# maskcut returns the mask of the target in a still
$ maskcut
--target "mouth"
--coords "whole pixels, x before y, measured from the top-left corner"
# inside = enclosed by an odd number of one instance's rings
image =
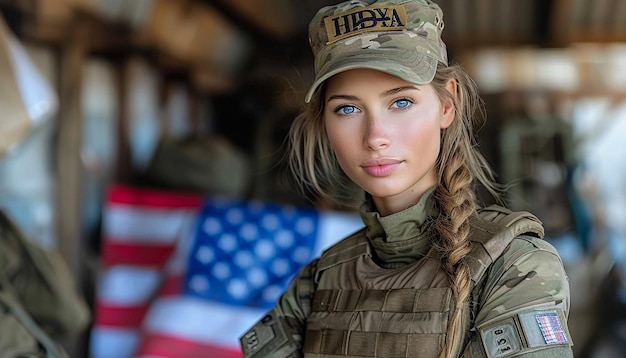
[[[364,171],[370,175],[377,177],[382,177],[390,175],[394,170],[402,164],[402,161],[400,160],[389,158],[379,158],[365,161],[361,165]]]

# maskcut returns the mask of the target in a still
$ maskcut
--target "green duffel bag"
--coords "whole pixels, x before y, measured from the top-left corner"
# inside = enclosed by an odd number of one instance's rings
[[[45,249],[27,240],[19,229],[7,215],[0,210],[0,357],[7,358],[44,357],[68,357],[56,340],[68,338],[86,328],[90,318],[90,312],[84,299],[78,294],[74,279],[65,262],[57,252]]]

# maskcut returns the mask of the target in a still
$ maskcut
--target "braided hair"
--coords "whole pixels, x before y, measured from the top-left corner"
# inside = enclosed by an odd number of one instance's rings
[[[476,201],[473,184],[478,181],[498,199],[502,189],[495,183],[493,173],[483,156],[478,152],[474,134],[475,121],[481,118],[476,112],[482,109],[476,85],[467,74],[457,65],[439,67],[432,84],[442,101],[453,102],[456,111],[455,119],[450,127],[442,130],[441,146],[437,164],[439,179],[434,195],[438,213],[434,226],[439,235],[434,243],[441,254],[442,267],[448,275],[455,299],[455,306],[449,317],[446,341],[440,357],[457,357],[463,346],[465,335],[464,309],[469,302],[472,287],[471,274],[466,259],[472,248],[469,238],[470,227],[469,220],[476,210]],[[444,86],[451,80],[455,80],[457,92],[453,95]]]

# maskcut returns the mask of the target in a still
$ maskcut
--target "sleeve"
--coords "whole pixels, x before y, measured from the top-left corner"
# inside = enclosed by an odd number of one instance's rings
[[[309,313],[314,287],[314,276],[317,264],[317,259],[303,268],[279,299],[276,305],[247,332],[240,339],[241,346],[244,357],[251,358],[271,357],[278,358],[297,358],[302,357],[301,349],[305,330],[306,319]]]
[[[522,236],[513,240],[508,249],[494,262],[486,279],[485,285],[479,298],[480,308],[476,315],[475,327],[478,337],[474,341],[481,345],[486,357],[573,357],[572,342],[567,325],[570,297],[568,279],[561,260],[553,246],[544,240],[527,236]]]

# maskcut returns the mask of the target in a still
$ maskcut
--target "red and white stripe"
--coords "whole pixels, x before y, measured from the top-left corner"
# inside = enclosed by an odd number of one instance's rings
[[[163,267],[174,251],[182,236],[192,229],[202,201],[198,195],[192,194],[175,193],[121,186],[113,186],[109,192],[103,216],[102,238],[102,265],[98,278],[95,308],[95,320],[91,335],[90,352],[92,358],[117,358],[132,357],[138,344],[140,335],[140,327],[152,300],[161,284]]]

